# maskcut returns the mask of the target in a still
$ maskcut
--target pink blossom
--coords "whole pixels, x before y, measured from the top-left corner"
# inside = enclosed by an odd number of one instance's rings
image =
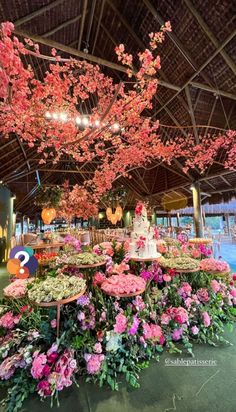
[[[126,316],[120,313],[115,317],[116,324],[115,322],[114,329],[114,331],[117,333],[124,333],[126,331],[128,323]]]
[[[50,384],[47,380],[43,380],[39,382],[37,386],[37,392],[38,392],[40,396],[44,397],[49,396],[52,394],[52,390]]]
[[[19,323],[20,319],[20,315],[18,315],[14,316],[12,311],[10,311],[6,313],[0,318],[0,326],[7,329],[12,329]]]
[[[202,313],[203,323],[204,321],[204,326],[206,327],[210,326],[211,322],[211,319],[208,313],[206,311]]]
[[[105,358],[103,354],[85,354],[85,357],[84,355],[87,365],[87,373],[93,375],[99,373],[101,368],[102,363],[104,359]]]
[[[96,272],[94,276],[93,277],[93,285],[94,287],[98,285],[101,285],[106,278],[105,274],[101,272]]]
[[[191,329],[191,333],[192,331],[193,335],[197,335],[199,331],[199,328],[196,326],[193,326]]]
[[[178,289],[178,294],[183,297],[186,298],[187,296],[191,296],[192,288],[189,284],[188,282],[184,282],[180,285],[182,286]]]
[[[236,288],[232,288],[230,291],[230,293],[235,299],[236,297]]]
[[[214,279],[212,279],[210,285],[211,283],[211,287],[215,294],[216,293],[220,291],[220,285],[218,281]]]

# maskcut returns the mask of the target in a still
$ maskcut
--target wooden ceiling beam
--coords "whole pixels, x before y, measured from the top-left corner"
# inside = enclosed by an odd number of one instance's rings
[[[44,6],[37,10],[19,19],[14,22],[14,26],[17,27],[31,20],[36,17],[37,17],[46,12],[58,6],[62,3],[66,1],[64,0],[56,0],[45,6]]]
[[[196,63],[190,55],[188,51],[185,49],[183,45],[177,37],[173,32],[168,32],[166,33],[171,40],[178,49],[185,59],[191,66],[196,72],[197,67]],[[143,2],[147,8],[148,10],[158,22],[162,27],[166,23],[160,14],[151,3],[149,0],[143,0]]]
[[[231,187],[232,190],[233,188],[232,186],[227,179],[223,176],[220,176],[220,177],[226,184],[227,185],[230,187]]]
[[[85,19],[87,10],[87,0],[82,0],[84,1],[83,8],[81,24],[80,29],[78,43],[77,47],[79,51],[81,48],[82,39],[84,28]]]
[[[219,49],[220,44],[215,36],[211,31],[206,23],[202,17],[194,7],[190,0],[184,0],[185,3],[191,12],[192,14],[196,19],[201,27],[203,31],[207,36],[215,47]],[[221,49],[220,54],[223,58],[234,74],[235,76],[236,74],[236,65],[229,55],[223,50],[222,51]]]
[[[80,20],[82,16],[82,14],[79,14],[79,15],[75,17],[68,20],[52,29],[51,30],[44,33],[41,36],[45,38],[48,37],[49,37],[59,31]]]
[[[95,19],[97,20],[97,26],[95,35],[93,44],[92,53],[93,54],[95,50],[98,36],[101,24],[101,22],[103,14],[105,2],[105,0],[102,0],[102,2],[99,15],[98,20],[95,15]]]
[[[198,70],[198,71],[193,74],[181,88],[182,89],[174,94],[165,104],[165,105],[158,110],[154,113],[153,117],[157,115],[159,113],[172,101],[177,97],[179,93],[185,89],[187,85],[189,85],[194,79],[196,77],[203,71],[205,67],[207,67],[210,62],[219,54],[221,50],[223,50],[230,41],[235,37],[236,33],[236,29],[230,33],[230,34],[224,41],[215,51],[212,55],[208,57],[208,58],[201,66]]]
[[[220,95],[227,98],[231,99],[236,100],[236,95],[235,95],[232,93],[220,90],[216,88],[210,87],[212,86],[205,85],[201,83],[197,82],[190,82],[190,85],[195,88],[203,90],[208,92],[213,93],[216,95]]]
[[[216,104],[218,100],[217,99],[216,97],[213,104],[209,117],[207,127],[205,130],[204,136],[206,136],[208,132],[211,122],[213,114],[214,113]]]
[[[93,55],[88,53],[85,53],[72,47],[38,35],[23,31],[15,28],[14,33],[20,36],[25,38],[29,38],[37,43],[43,44],[51,48],[56,48],[54,49],[60,50],[72,56],[75,56],[112,69],[121,72],[126,73],[127,71],[126,67],[123,66],[104,59]],[[185,86],[181,87],[165,81],[161,79],[158,79],[160,86],[162,86],[174,90],[179,94],[183,90]],[[208,87],[208,91],[215,93],[215,89]],[[218,94],[228,93],[226,92],[222,91],[218,89]],[[232,94],[230,98],[236,99],[236,95]],[[206,85],[202,85],[202,89],[205,90]],[[198,87],[200,87],[201,83],[198,83]],[[176,97],[176,93],[173,97],[174,98]],[[192,82],[189,80],[188,84]],[[78,41],[71,43],[74,44]],[[163,107],[159,110],[161,110],[165,107]],[[233,36],[231,34],[231,39]],[[229,41],[227,39],[226,43]],[[167,102],[165,106],[169,103]]]
[[[199,144],[199,140],[198,131],[196,125],[195,117],[193,108],[191,98],[189,87],[190,86],[186,86],[185,91],[189,108],[189,112],[192,123],[193,129],[195,140],[196,143]]]

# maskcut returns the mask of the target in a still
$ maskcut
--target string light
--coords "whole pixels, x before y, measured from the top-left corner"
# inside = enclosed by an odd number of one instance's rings
[[[88,127],[93,128],[105,127],[109,127],[112,132],[116,133],[124,129],[121,129],[119,123],[116,122],[110,126],[109,123],[103,122],[101,123],[99,119],[97,119],[93,121],[91,121],[89,116],[87,115],[83,115],[75,117],[75,119],[71,118],[68,117],[67,113],[63,112],[59,113],[55,112],[52,113],[46,110],[45,114],[45,118],[49,120],[59,120],[64,122],[69,121],[74,121],[81,131]]]

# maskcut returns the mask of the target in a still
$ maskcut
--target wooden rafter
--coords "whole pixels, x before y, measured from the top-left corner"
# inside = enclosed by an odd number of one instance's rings
[[[51,48],[56,48],[54,49],[60,50],[72,56],[75,56],[112,69],[121,72],[126,73],[126,68],[123,66],[104,59],[93,55],[88,53],[85,53],[70,46],[68,46],[50,39],[18,29],[15,29],[14,32],[18,35],[25,38],[29,38],[36,42],[36,43],[40,43],[45,45]],[[164,87],[174,90],[179,94],[183,90],[185,86],[181,87],[165,81],[159,79],[159,84]],[[228,43],[234,36],[236,32],[230,35],[230,39],[228,38],[221,47],[225,47],[224,45]],[[213,57],[212,55],[208,60],[210,61],[218,54],[215,52]],[[236,95],[231,94],[231,99],[236,99]],[[212,90],[208,90],[215,94],[215,89]],[[161,108],[158,112],[165,108],[161,106]],[[191,81],[188,81],[188,84],[191,84]],[[203,90],[205,89],[205,85],[203,85]],[[225,93],[222,91],[218,91],[222,93],[220,94]],[[176,97],[176,93],[173,97],[174,98]],[[164,105],[166,106],[169,101]],[[75,42],[71,43],[74,44]],[[198,73],[197,72],[196,77]],[[200,83],[197,84],[200,85]]]
[[[84,1],[83,6],[82,18],[81,23],[80,29],[78,42],[78,46],[77,47],[79,51],[81,49],[81,45],[83,33],[85,20],[87,9],[87,0],[82,0]]]
[[[49,4],[44,6],[37,10],[19,19],[14,22],[14,26],[17,27],[24,24],[29,21],[54,8],[58,6],[66,0],[56,0]]]
[[[153,117],[161,111],[173,100],[177,97],[179,93],[185,89],[194,79],[194,78],[198,76],[211,61],[219,54],[221,50],[223,50],[230,41],[235,37],[236,33],[236,28],[235,30],[230,33],[230,34],[224,41],[215,51],[212,55],[208,57],[208,58],[201,66],[198,70],[198,71],[193,74],[185,83],[181,88],[181,90],[177,92],[166,102],[164,106],[163,106],[158,110],[154,113]]]
[[[189,108],[189,112],[191,119],[193,127],[193,129],[195,140],[196,143],[199,144],[199,140],[198,131],[196,125],[195,117],[193,108],[191,98],[189,87],[190,86],[186,86],[185,91]]]
[[[45,37],[49,37],[59,31],[66,28],[67,27],[72,24],[79,21],[81,19],[82,15],[80,13],[79,15],[66,21],[52,29],[42,34],[42,37],[47,38]]]
[[[101,8],[100,9],[99,17],[100,18],[96,19],[96,15],[95,18],[97,21],[97,26],[95,35],[93,44],[92,53],[93,54],[95,50],[96,45],[99,32],[101,24],[101,22],[103,14],[105,2],[105,0],[102,0]]]
[[[194,7],[190,0],[184,0],[185,3],[191,12],[193,16],[194,16],[205,33],[216,48],[219,48],[220,44],[216,37],[215,36],[211,31],[206,23],[202,17]],[[234,74],[235,76],[236,74],[236,65],[229,55],[227,54],[225,50],[221,50],[220,53],[223,58]]]

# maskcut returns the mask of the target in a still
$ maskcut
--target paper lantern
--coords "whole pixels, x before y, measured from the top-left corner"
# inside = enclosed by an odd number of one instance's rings
[[[112,210],[109,206],[106,210],[106,215],[108,219],[109,221],[112,214]]]
[[[115,225],[117,222],[117,216],[114,214],[113,213],[110,217],[110,219],[111,223]]]
[[[41,215],[42,219],[45,224],[50,224],[52,220],[56,217],[56,210],[53,208],[44,208],[42,211]]]
[[[121,206],[119,204],[116,208],[115,214],[117,218],[118,221],[120,221],[123,215],[123,211]]]

